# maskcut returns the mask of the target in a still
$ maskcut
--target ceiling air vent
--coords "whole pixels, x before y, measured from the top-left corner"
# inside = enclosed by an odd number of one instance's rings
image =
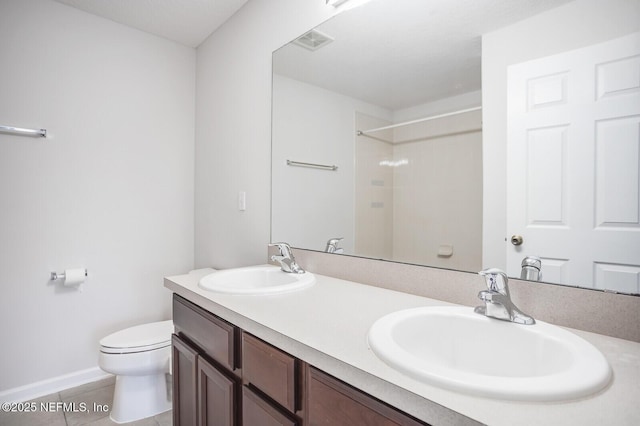
[[[303,47],[310,50],[314,51],[328,44],[334,39],[316,30],[312,30],[297,38],[294,43]]]

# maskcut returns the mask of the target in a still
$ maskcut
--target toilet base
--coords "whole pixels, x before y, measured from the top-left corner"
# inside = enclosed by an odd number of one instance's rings
[[[112,407],[110,415],[110,419],[116,423],[127,423],[156,415],[172,409],[171,387],[168,383],[170,376],[164,373],[154,375],[134,376],[116,376],[116,380]]]

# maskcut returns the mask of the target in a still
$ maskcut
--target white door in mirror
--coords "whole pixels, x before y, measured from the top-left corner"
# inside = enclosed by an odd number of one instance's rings
[[[518,245],[506,244],[508,276],[520,276],[520,263],[527,254],[542,257],[542,272],[544,281],[613,290],[626,293],[640,293],[640,235],[639,180],[640,94],[638,87],[638,71],[640,67],[640,32],[611,41],[511,66],[508,70],[508,185],[507,226],[509,234],[523,234]]]

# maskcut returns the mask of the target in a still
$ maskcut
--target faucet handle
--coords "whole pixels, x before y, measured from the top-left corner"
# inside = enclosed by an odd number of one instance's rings
[[[296,262],[296,261],[289,244],[282,242],[277,243],[270,243],[269,246],[271,247],[275,246],[279,248],[280,256],[271,256],[271,261],[276,261],[280,264],[282,271],[289,273],[295,273],[300,274],[305,273],[305,270],[300,267]]]
[[[281,256],[285,256],[284,257],[293,259],[293,256],[291,248],[289,244],[285,242],[279,242],[277,243],[269,243],[268,246],[271,247],[278,247]]]
[[[494,268],[489,268],[478,272],[479,275],[484,276],[488,289],[492,291],[498,292],[508,297],[509,297],[508,281],[508,277],[506,273],[500,269]]]
[[[327,241],[327,246],[326,244],[325,252],[330,253],[341,253],[343,249],[338,249],[338,243],[344,239],[344,237],[335,237],[337,238],[332,238]]]

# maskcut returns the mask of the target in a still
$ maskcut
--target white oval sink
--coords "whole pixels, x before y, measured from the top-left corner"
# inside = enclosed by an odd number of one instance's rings
[[[564,329],[539,321],[532,325],[522,325],[490,318],[473,312],[473,307],[424,307],[395,312],[377,320],[368,332],[368,342],[375,355],[391,367],[417,380],[452,390],[488,397],[529,401],[552,401],[579,398],[592,394],[605,387],[610,382],[611,370],[604,356],[591,343]]]
[[[312,273],[306,272],[302,274],[289,273],[283,272],[279,266],[263,265],[265,266],[257,266],[223,270],[210,274],[200,279],[198,286],[206,290],[222,293],[244,295],[261,295],[282,293],[302,289],[310,286],[315,283],[315,278]]]

